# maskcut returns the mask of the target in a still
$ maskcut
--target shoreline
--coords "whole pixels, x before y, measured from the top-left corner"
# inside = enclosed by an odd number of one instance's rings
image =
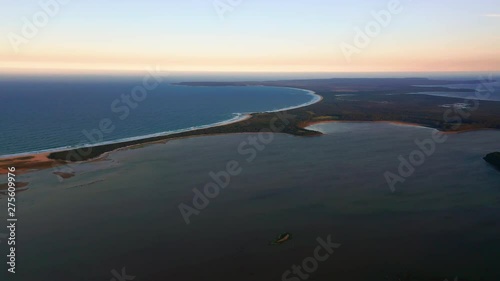
[[[224,121],[204,126],[125,139],[82,147],[75,147],[65,148],[39,153],[26,153],[15,155],[0,156],[0,174],[5,174],[6,167],[15,166],[21,173],[73,163],[92,161],[98,161],[113,151],[129,149],[155,143],[166,142],[170,140],[199,136],[222,135],[237,133],[257,133],[274,123],[281,120],[280,129],[273,129],[275,133],[283,133],[296,136],[318,136],[323,134],[306,128],[319,123],[340,122],[382,122],[396,125],[413,126],[434,129],[444,133],[451,134],[489,129],[496,130],[500,129],[500,119],[496,114],[498,107],[497,103],[484,103],[482,107],[483,111],[477,120],[471,120],[455,130],[447,123],[442,120],[442,112],[435,107],[440,104],[453,102],[458,99],[418,95],[402,95],[415,90],[409,86],[397,84],[392,88],[393,94],[389,97],[386,90],[380,88],[380,81],[371,79],[358,79],[360,84],[353,86],[352,81],[337,80],[301,80],[248,83],[187,83],[181,85],[192,86],[261,86],[285,88],[300,90],[312,96],[311,100],[303,104],[286,108],[254,113],[236,113],[234,118]],[[336,94],[359,88],[360,92],[365,92],[364,99],[354,101],[337,99]],[[386,114],[388,109],[392,110],[390,115]],[[416,102],[420,103],[418,108],[414,106]],[[400,118],[411,121],[396,120]],[[384,86],[387,81],[383,80]]]
[[[70,162],[49,158],[51,153],[47,152],[8,158],[0,159],[0,175],[7,174],[8,170],[4,166],[2,162],[8,162],[10,166],[15,166],[17,174],[23,174],[49,168],[53,168],[70,163],[75,164],[82,163],[86,163],[94,161],[101,161],[111,153],[126,150],[139,148],[150,145],[162,143],[166,143],[172,140],[181,140],[195,137],[238,134],[253,134],[257,132],[229,132],[225,133],[191,134],[180,136],[173,136],[169,138],[156,140],[146,139],[142,142],[120,147],[103,153],[96,157],[79,161]],[[311,126],[319,124],[338,123],[383,123],[401,126],[417,127],[436,130],[444,134],[456,134],[481,131],[499,130],[486,128],[480,129],[467,129],[459,131],[441,131],[435,128],[429,127],[416,123],[397,121],[371,121],[341,120],[322,120],[320,121],[312,121],[302,122],[300,125],[301,128],[306,129]],[[220,125],[210,128],[220,127],[245,121],[251,119],[253,115],[249,114],[240,119],[227,124]],[[318,131],[314,131],[317,136],[325,135]],[[74,176],[74,173],[70,176],[62,178],[66,179]],[[183,132],[185,133],[196,132],[197,130]],[[274,132],[277,133],[286,133],[284,132]],[[67,152],[67,150],[58,152]],[[55,175],[60,172],[54,172]]]
[[[140,146],[169,141],[170,140],[186,138],[198,136],[196,132],[227,126],[250,120],[255,115],[282,112],[306,107],[322,101],[323,97],[310,90],[297,88],[283,87],[302,91],[313,98],[309,101],[299,105],[268,111],[252,113],[234,113],[235,117],[227,120],[211,124],[188,128],[179,130],[153,134],[137,137],[105,142],[89,146],[57,148],[11,155],[0,156],[0,175],[8,173],[8,167],[16,167],[17,174],[22,174],[52,167],[53,168],[69,163],[76,163],[102,160],[110,153],[116,151],[130,149]],[[53,154],[64,153],[68,153],[72,151],[90,148],[104,147],[102,146],[117,146],[117,147],[101,153],[97,156],[79,161],[67,161],[52,158]],[[218,135],[216,133],[204,134],[205,135]]]
[[[430,127],[425,126],[421,124],[408,122],[396,121],[367,121],[341,120],[319,120],[317,121],[309,121],[304,123],[304,128],[319,124],[336,123],[383,123],[395,125],[409,126],[414,127],[418,127],[432,129],[437,130],[437,129]]]
[[[0,156],[0,161],[10,159],[22,157],[26,157],[36,155],[56,153],[71,150],[78,149],[96,147],[94,146],[109,145],[123,143],[131,141],[137,141],[149,139],[151,138],[165,136],[193,131],[221,126],[228,125],[250,119],[252,114],[237,113],[235,117],[227,120],[214,123],[213,124],[203,125],[196,127],[192,127],[184,129],[170,131],[139,136],[127,138],[119,139],[111,141],[107,141],[91,145],[76,147],[71,147],[71,146],[55,148],[29,152],[25,152],[17,154],[13,154],[5,155]]]
[[[487,131],[498,131],[498,129],[488,128],[461,129],[452,131],[442,131],[436,128],[431,127],[416,123],[397,121],[368,121],[346,120],[320,120],[316,121],[308,121],[301,124],[303,128],[307,128],[311,126],[320,124],[337,123],[382,123],[400,126],[414,127],[418,127],[438,131],[443,134],[450,135],[466,133],[474,132]]]
[[[298,90],[303,91],[307,94],[313,97],[314,98],[310,101],[306,103],[300,105],[288,107],[288,108],[273,110],[269,111],[259,112],[260,113],[273,113],[297,109],[309,106],[317,103],[322,101],[324,99],[322,96],[311,90],[289,87],[274,87],[277,88],[284,88]],[[263,86],[266,87],[270,87],[268,86]]]
[[[86,162],[99,161],[104,159],[110,153],[117,151],[131,149],[135,147],[154,144],[182,138],[194,137],[197,135],[189,135],[191,136],[180,137],[176,137],[160,140],[149,140],[152,138],[143,138],[130,141],[144,141],[142,142],[117,148],[103,153],[96,157],[79,161],[64,161],[50,158],[51,153],[62,153],[74,150],[72,149],[67,149],[30,153],[23,153],[22,155],[0,158],[0,175],[8,174],[8,167],[16,167],[16,174],[24,174],[30,172],[41,170],[51,167],[53,168],[70,163],[76,164]],[[253,116],[250,114],[243,114],[236,119],[219,124],[207,128],[213,128],[232,124],[248,120]],[[97,144],[99,145],[76,148],[73,149],[91,148],[109,144]],[[194,129],[178,133],[185,133],[194,132],[200,129]],[[111,144],[121,144],[126,142],[117,142],[115,143],[108,143]],[[67,174],[62,172],[54,172],[55,176],[59,173]],[[167,137],[173,135],[171,134],[163,136]],[[65,179],[71,177],[61,176]]]
[[[33,170],[37,170],[51,167],[58,164],[58,162],[49,158],[50,153],[46,152],[45,153],[41,153],[21,156],[9,158],[0,159],[0,175],[8,174],[8,167],[16,167],[16,174],[22,174]]]
[[[0,155],[0,161],[5,160],[44,154],[48,154],[80,149],[85,148],[90,148],[98,146],[118,144],[133,141],[139,141],[143,140],[145,141],[152,138],[161,137],[183,133],[192,132],[199,130],[206,129],[233,124],[239,122],[247,120],[251,118],[253,114],[274,113],[306,107],[319,102],[323,100],[323,97],[315,93],[314,91],[305,89],[288,87],[273,87],[276,88],[284,88],[302,91],[303,92],[312,97],[311,101],[301,104],[273,110],[257,112],[251,112],[233,113],[234,117],[229,119],[209,124],[191,127],[182,129],[167,131],[139,136],[137,136],[102,142],[84,146],[77,147],[69,146],[46,149],[12,154]],[[0,174],[2,174],[1,167],[0,168]],[[268,85],[263,87],[269,87]]]

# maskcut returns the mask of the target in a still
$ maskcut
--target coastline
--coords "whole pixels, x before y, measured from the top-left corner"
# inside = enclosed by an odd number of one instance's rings
[[[401,126],[416,127],[429,129],[438,131],[443,134],[448,135],[460,134],[465,133],[485,131],[498,131],[497,129],[487,128],[460,129],[453,131],[442,131],[435,128],[416,123],[397,121],[365,121],[343,120],[320,120],[316,121],[309,121],[301,123],[301,126],[306,129],[311,126],[320,124],[337,123],[382,123],[396,125]]]
[[[308,121],[303,123],[304,128],[319,124],[336,123],[383,123],[396,125],[407,126],[426,128],[431,129],[436,129],[434,128],[425,126],[421,124],[408,122],[396,121],[366,121],[338,120],[320,120],[318,121]]]
[[[0,159],[0,175],[7,174],[8,172],[8,167],[16,167],[16,174],[22,174],[34,170],[42,169],[51,167],[58,164],[58,162],[48,158],[50,153],[46,152],[44,153],[40,153],[36,154],[26,155],[9,158]]]
[[[217,133],[195,134],[196,130],[182,132],[188,134],[177,136],[171,135],[166,135],[165,138],[155,140],[147,139],[140,139],[138,143],[128,145],[119,147],[102,153],[96,157],[79,161],[65,161],[58,159],[54,159],[50,158],[51,153],[47,152],[0,159],[0,175],[8,173],[7,167],[12,166],[16,167],[16,173],[21,174],[49,168],[53,168],[70,163],[76,163],[97,161],[101,161],[111,153],[124,150],[139,148],[143,146],[159,143],[165,143],[169,141],[202,136],[207,136],[236,134],[253,133],[251,132],[237,132]],[[319,124],[338,123],[383,123],[402,126],[407,126],[425,128],[439,131],[444,134],[456,134],[481,131],[486,130],[497,130],[495,129],[467,129],[459,131],[441,131],[435,128],[425,126],[421,124],[415,123],[396,121],[370,121],[340,120],[323,120],[319,121],[311,121],[301,122],[299,126],[300,128],[308,130],[308,127]],[[226,126],[231,124],[235,124],[250,120],[253,114],[243,115],[243,116],[237,120],[225,124],[221,124],[206,129]],[[65,179],[75,176],[73,173],[54,172],[52,173]],[[316,136],[324,134],[314,130]],[[71,150],[56,151],[62,153],[71,151]],[[120,143],[114,143],[119,145]]]
[[[231,125],[250,120],[255,115],[281,112],[306,107],[319,102],[324,98],[311,90],[288,87],[282,87],[302,91],[311,96],[311,100],[305,103],[284,108],[267,111],[251,113],[234,113],[236,116],[230,119],[206,125],[159,133],[122,139],[100,143],[91,146],[75,147],[64,147],[10,155],[0,156],[0,175],[8,174],[8,167],[16,167],[17,174],[22,174],[38,170],[57,167],[69,162],[73,163],[93,161],[97,161],[102,159],[110,153],[114,151],[129,149],[136,147],[170,140],[179,139],[197,136],[196,132]],[[59,153],[68,153],[72,151],[90,148],[102,147],[105,146],[118,146],[101,153],[97,156],[79,161],[67,161],[60,159],[54,159],[52,156]],[[65,174],[61,177],[66,178],[72,177]],[[216,135],[217,133],[202,134],[205,135]],[[55,172],[56,175],[61,172]]]
[[[60,153],[70,151],[75,149],[90,148],[95,146],[84,146],[86,147],[72,148],[58,148],[32,152],[28,152],[15,155],[0,156],[0,175],[7,174],[8,172],[8,167],[16,167],[16,172],[19,174],[23,174],[32,171],[34,171],[51,167],[53,168],[64,164],[66,161],[51,159],[50,156],[53,153]],[[96,157],[95,158],[72,162],[73,163],[93,161],[99,160],[103,158],[110,152],[122,149],[129,149],[141,145],[151,144],[160,141],[147,141],[151,138],[156,136],[142,136],[135,139],[125,139],[112,142],[108,142],[97,144],[96,146],[116,144],[125,143],[129,141],[139,141],[144,140],[144,142],[111,150]],[[232,119],[220,122],[195,129],[186,129],[182,131],[159,135],[158,136],[167,136],[180,133],[195,131],[201,129],[228,125],[244,121],[253,117],[249,114],[241,114]],[[63,178],[68,178],[66,175],[62,175]]]
[[[324,98],[320,95],[316,94],[314,91],[305,89],[289,87],[274,87],[277,88],[284,88],[297,90],[305,92],[309,95],[313,97],[314,98],[310,101],[306,103],[295,106],[288,107],[288,108],[273,110],[269,111],[259,112],[260,113],[274,113],[278,112],[291,110],[306,107],[322,101]]]
[[[0,157],[0,174],[4,174],[7,167],[16,166],[20,173],[73,163],[100,160],[109,153],[118,150],[134,148],[153,143],[166,142],[170,140],[190,137],[240,133],[257,133],[264,129],[269,128],[271,122],[275,122],[277,117],[287,119],[282,128],[273,132],[299,136],[319,136],[323,133],[307,129],[310,125],[332,122],[382,122],[407,126],[415,126],[434,129],[444,133],[451,134],[487,129],[500,130],[500,119],[497,114],[500,105],[496,102],[482,103],[482,113],[473,115],[478,117],[462,124],[458,130],[453,130],[453,125],[442,120],[442,111],[435,108],[440,104],[454,102],[458,99],[423,95],[403,95],[416,89],[403,85],[394,85],[393,95],[388,96],[386,90],[380,88],[380,81],[371,79],[366,80],[360,79],[360,85],[352,85],[353,80],[305,80],[260,82],[242,84],[243,82],[233,83],[211,82],[197,83],[180,83],[187,86],[261,86],[287,88],[303,91],[312,96],[311,100],[306,103],[286,108],[254,113],[236,113],[234,118],[213,124],[176,131],[159,133],[147,136],[141,136],[83,147],[73,147],[35,153],[27,153]],[[338,99],[336,95],[340,92],[347,92],[358,88],[366,93],[362,100],[352,100]],[[388,115],[387,110],[393,110]],[[406,84],[412,82],[404,80]]]
[[[59,160],[50,158],[51,153],[62,153],[72,151],[72,149],[54,149],[56,150],[30,153],[25,153],[18,155],[8,156],[4,158],[0,158],[0,175],[8,174],[8,167],[16,167],[16,174],[23,174],[34,171],[50,168],[54,168],[65,164],[70,161]],[[151,136],[130,141],[139,141],[140,143],[133,144],[117,148],[103,153],[96,157],[89,159],[85,159],[81,161],[72,161],[71,163],[98,161],[104,159],[110,152],[122,150],[131,149],[139,146],[152,144],[176,139],[187,138],[185,137],[173,137],[168,139],[158,140],[151,140]],[[252,117],[251,114],[245,114],[233,119],[217,123],[217,124],[207,128],[213,128],[232,124],[248,120]],[[55,175],[59,175],[64,179],[72,177],[68,173],[54,172]],[[179,133],[187,133],[196,131],[200,129],[195,129],[191,130],[186,130]],[[127,143],[122,141],[120,142],[108,143],[111,144],[116,144]],[[90,146],[88,147],[81,147],[77,149],[86,148],[91,148],[95,146]],[[167,137],[177,133],[164,135],[162,136]],[[96,146],[109,145],[105,143],[96,145]],[[189,137],[193,137],[196,135],[186,136]]]
[[[220,126],[228,125],[242,121],[247,120],[251,118],[251,114],[235,113],[235,117],[230,119],[210,124],[193,127],[182,129],[163,132],[139,136],[120,139],[98,143],[92,145],[77,147],[73,147],[69,146],[42,150],[36,151],[26,152],[15,154],[4,155],[0,156],[0,161],[4,160],[30,156],[37,155],[48,154],[59,152],[71,150],[75,149],[90,148],[95,146],[115,144],[122,143],[130,141],[138,141],[156,137],[166,136],[174,134],[181,133]]]
[[[0,161],[5,160],[44,154],[48,154],[67,151],[76,149],[89,148],[97,146],[108,145],[130,142],[131,141],[136,141],[147,140],[152,138],[161,137],[200,130],[213,128],[215,127],[228,125],[247,120],[252,117],[252,114],[273,113],[291,110],[309,106],[323,100],[323,97],[315,93],[314,91],[305,89],[288,87],[273,87],[276,88],[286,88],[306,92],[307,95],[312,96],[311,100],[302,104],[267,111],[253,112],[243,112],[233,113],[234,117],[229,119],[209,124],[180,129],[149,134],[106,141],[85,146],[76,147],[72,146],[68,146],[46,149],[4,155],[0,155]],[[0,175],[2,170],[0,166]]]

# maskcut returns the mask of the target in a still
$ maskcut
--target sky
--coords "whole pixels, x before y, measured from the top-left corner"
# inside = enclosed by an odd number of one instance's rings
[[[130,72],[159,67],[164,71],[291,72],[406,72],[500,71],[500,1],[495,0],[307,0],[138,0],[40,0],[0,0],[0,73]]]

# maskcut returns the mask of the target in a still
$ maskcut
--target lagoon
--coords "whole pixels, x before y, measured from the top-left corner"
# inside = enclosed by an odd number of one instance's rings
[[[301,137],[279,134],[250,162],[238,152],[238,146],[254,134],[238,134],[185,138],[133,149],[112,152],[102,161],[71,164],[77,175],[60,183],[49,169],[24,175],[19,180],[31,182],[28,190],[19,194],[19,219],[22,224],[18,232],[20,268],[15,280],[34,280],[40,276],[50,276],[55,280],[111,280],[111,270],[126,267],[126,272],[140,280],[281,280],[283,273],[309,256],[318,244],[316,238],[331,235],[333,241],[342,245],[311,276],[311,280],[394,280],[406,274],[427,280],[453,279],[455,275],[461,280],[497,280],[500,275],[497,262],[500,258],[500,173],[481,158],[489,152],[498,150],[500,131],[481,131],[451,134],[414,174],[392,192],[383,176],[385,171],[397,169],[399,155],[407,156],[416,147],[414,140],[430,137],[434,129],[383,123],[321,123],[311,127],[326,134],[318,137]],[[209,174],[223,169],[229,161],[238,161],[242,170],[198,215],[192,215],[190,225],[185,224],[178,207],[180,203],[192,204],[193,188],[201,188],[212,180]],[[293,233],[293,239],[282,245],[268,245],[277,235],[284,232]]]

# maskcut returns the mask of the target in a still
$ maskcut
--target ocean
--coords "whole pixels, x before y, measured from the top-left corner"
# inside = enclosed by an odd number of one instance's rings
[[[74,147],[141,138],[212,126],[238,120],[248,113],[272,111],[301,106],[316,102],[320,97],[310,92],[298,89],[254,86],[250,87],[195,87],[175,85],[164,81],[160,83],[152,76],[145,84],[142,77],[110,77],[106,79],[96,77],[30,78],[11,78],[0,78],[0,110],[2,117],[0,124],[0,156],[5,156]]]

